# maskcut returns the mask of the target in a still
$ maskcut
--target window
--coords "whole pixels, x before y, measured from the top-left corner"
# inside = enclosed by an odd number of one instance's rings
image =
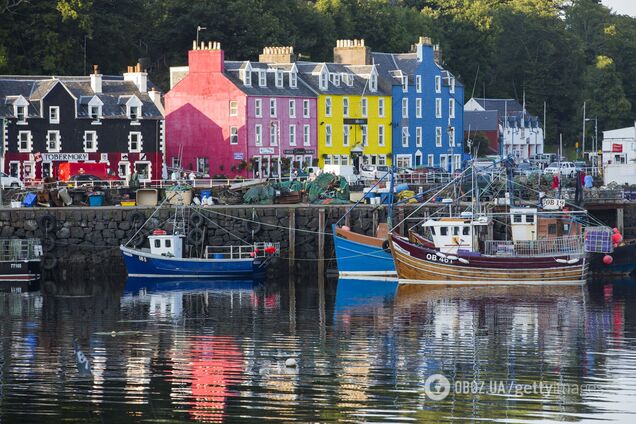
[[[442,145],[442,128],[440,127],[436,127],[435,131],[435,143],[436,147],[441,147]]]
[[[245,86],[251,86],[252,82],[251,81],[252,72],[251,74],[251,68],[248,67],[248,68],[243,71],[244,75],[243,81]]]
[[[330,124],[327,124],[325,127],[325,145],[330,147],[331,145],[332,147],[332,128]]]
[[[348,166],[349,164],[349,156],[347,155],[342,155],[340,164],[344,166]]]
[[[328,73],[323,70],[323,72],[321,72],[319,82],[319,88],[322,90],[326,90],[328,87]]]
[[[435,101],[435,108],[436,118],[441,118],[442,116],[442,102],[441,98],[436,98]]]
[[[283,86],[283,78],[284,76],[282,72],[283,71],[277,70],[275,72],[275,84],[277,88],[282,88]]]
[[[310,101],[308,100],[303,100],[303,117],[306,118],[310,118]]]
[[[380,146],[384,146],[385,144],[385,138],[384,125],[379,125],[378,128],[378,145]]]
[[[416,147],[422,147],[422,127],[416,127]]]
[[[139,176],[140,181],[145,181],[150,180],[151,176],[151,169],[150,162],[145,162],[137,161],[134,165],[135,169]]]
[[[376,92],[377,90],[377,76],[376,74],[372,74],[370,78],[369,84],[369,88],[370,92]]]
[[[305,146],[309,146],[310,144],[310,125],[307,125],[307,124],[303,126],[303,145]]]
[[[206,157],[197,157],[196,160],[196,168],[198,173],[207,174],[208,174],[209,170],[209,159]]]
[[[140,106],[130,106],[130,116],[129,116],[131,120],[136,121],[139,119],[140,115]]]
[[[324,158],[324,165],[331,165],[331,155],[326,155]]]
[[[258,146],[262,146],[262,125],[260,124],[256,124],[255,127],[255,145]]]
[[[129,167],[129,162],[125,161],[121,161],[118,165],[118,176],[121,178],[125,178],[129,175],[130,165]]]
[[[427,165],[432,167],[433,165],[434,167],[434,156],[433,154],[429,154],[427,157]]]
[[[449,98],[449,117],[451,118],[455,118],[455,100],[451,98],[450,100]]]
[[[233,127],[230,127],[230,144],[233,145],[237,145],[238,143],[238,127]]]
[[[20,176],[20,161],[11,161],[9,164],[9,175],[12,177],[19,178]]]
[[[455,129],[454,127],[450,127],[448,131],[449,131],[449,145],[450,147],[454,147],[455,145]]]
[[[416,101],[416,118],[422,118],[422,100],[421,98],[417,98]]]
[[[237,116],[238,116],[238,102],[236,101],[230,101],[230,116],[234,117]]]
[[[101,115],[101,107],[97,105],[92,105],[90,106],[89,107],[89,116],[93,121],[97,121],[100,119]]]
[[[296,146],[296,126],[294,125],[290,125],[289,128],[289,145],[292,146]]]
[[[296,104],[295,100],[289,100],[289,117],[291,118],[295,118],[296,116]]]
[[[167,248],[171,248],[171,241],[170,239],[166,239],[165,241],[164,239],[165,247]]]
[[[175,168],[180,168],[180,162],[178,157],[172,157],[172,167]]]
[[[18,151],[21,152],[31,152],[32,150],[32,140],[31,131],[19,131],[18,136]]]
[[[408,76],[402,76],[402,90],[405,94],[408,90]]]
[[[435,76],[435,91],[436,93],[440,93],[441,91],[441,76]]]
[[[366,98],[362,98],[361,101],[361,112],[363,117],[367,117],[368,111],[368,99]]]
[[[130,132],[129,135],[129,152],[140,152],[142,149],[142,144],[143,142],[141,132]]]
[[[408,147],[409,141],[409,134],[408,127],[403,127],[402,130],[402,147]]]
[[[528,215],[526,215],[526,223],[530,224],[533,223],[534,223],[534,215],[532,214]]]
[[[378,101],[378,116],[380,117],[384,117],[384,113],[385,99],[383,98],[379,98]]]
[[[421,93],[422,86],[421,85],[421,77],[420,75],[416,75],[415,79],[416,83],[416,91],[417,93]]]
[[[343,132],[343,146],[349,146],[350,136],[350,126],[348,125],[344,125]]]
[[[157,239],[154,241],[155,246],[153,247],[157,248],[160,248],[161,246],[161,240]]]
[[[362,137],[362,142],[363,146],[368,146],[368,134],[367,125],[362,125],[361,129]]]
[[[335,86],[340,86],[340,75],[336,73],[335,73],[333,74],[332,75],[332,81]]]
[[[457,235],[456,236],[460,234],[460,228],[456,226],[454,227],[453,228],[453,235]]]
[[[97,133],[94,131],[85,131],[84,136],[84,152],[97,152]],[[130,147],[130,151],[135,151],[140,150],[136,147]],[[135,141],[135,146],[139,145],[138,138]],[[140,134],[139,132],[134,134]],[[132,135],[134,133],[131,133],[131,137]],[[132,142],[131,145],[132,146]]]
[[[470,236],[470,227],[463,227],[462,231],[462,235],[468,236],[469,234]]]
[[[521,223],[522,221],[522,215],[516,214],[514,215],[513,216],[513,222],[516,223]]]
[[[278,135],[278,125],[274,123],[270,126],[270,146],[275,146],[279,143],[277,143]]]
[[[349,99],[346,97],[344,97],[343,100],[343,116],[345,116],[345,117],[349,116]]]
[[[455,93],[455,79],[456,78],[452,77],[450,79],[450,87],[449,89],[450,93]]]
[[[297,88],[297,76],[296,72],[292,71],[290,71],[289,75],[289,79],[290,87],[293,88]]]
[[[262,118],[262,99],[255,99],[255,116],[260,118],[261,116]]]
[[[23,175],[24,179],[34,179],[35,177],[35,162],[29,161],[25,161],[23,164]]]
[[[332,101],[331,97],[326,97],[325,100],[325,115],[327,116],[331,116],[332,112]]]
[[[444,236],[448,235],[448,227],[440,227],[440,233],[443,237]]]
[[[262,70],[260,70],[259,73],[259,86],[262,87],[266,87],[267,83],[267,76],[266,71]]]
[[[25,106],[16,106],[15,109],[16,116],[19,123],[23,123],[26,122],[27,112],[27,107]]]
[[[277,111],[276,103],[276,99],[270,99],[270,117],[276,117]]]
[[[59,108],[58,106],[53,106],[49,107],[49,123],[52,124],[59,124],[60,121]]]
[[[377,163],[379,166],[383,166],[386,165],[386,156],[384,155],[378,155],[377,159],[378,159]]]
[[[47,151],[50,152],[59,152],[60,150],[60,132],[56,130],[54,131],[48,131],[47,134]]]

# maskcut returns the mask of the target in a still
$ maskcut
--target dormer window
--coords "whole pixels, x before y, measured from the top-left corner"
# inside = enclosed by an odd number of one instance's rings
[[[403,92],[407,92],[408,90],[408,76],[402,76],[402,88]]]
[[[291,71],[289,75],[289,83],[291,88],[297,88],[297,76],[296,72],[292,71]]]
[[[15,113],[18,123],[22,123],[26,122],[27,111],[27,107],[25,106],[16,106],[15,109]]]
[[[60,121],[59,106],[50,106],[49,109],[49,123],[52,124],[59,124]]]
[[[259,76],[259,86],[262,87],[266,87],[267,85],[267,80],[266,73],[263,69],[258,72]]]
[[[243,82],[245,86],[250,86],[252,85],[251,76],[251,70],[249,69],[245,69],[247,70],[243,70]]]
[[[93,121],[97,121],[100,119],[101,111],[101,107],[99,106],[89,106],[89,116]]]
[[[282,88],[283,86],[283,75],[282,71],[278,70],[276,70],[275,73],[275,84],[277,88]]]
[[[454,93],[455,91],[455,79],[456,78],[452,77],[450,79],[450,87],[449,89],[450,93]]]
[[[370,78],[369,84],[369,88],[370,92],[376,92],[377,90],[377,76],[376,74],[372,74]]]
[[[340,74],[339,74],[333,73],[335,74],[331,74],[332,80],[332,84],[333,82],[334,86],[339,86],[340,84]]]
[[[130,113],[129,118],[134,121],[136,121],[138,120],[140,115],[140,111],[141,107],[139,106],[131,106],[130,109]]]
[[[323,71],[324,72],[321,72],[319,80],[319,86],[321,90],[327,90],[328,86],[328,82],[329,76],[327,72]]]

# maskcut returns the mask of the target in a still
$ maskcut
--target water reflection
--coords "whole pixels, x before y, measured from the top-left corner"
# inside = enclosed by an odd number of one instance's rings
[[[628,305],[636,299],[635,281],[596,282],[585,288],[429,288],[374,281],[334,280],[284,277],[268,281],[187,282],[103,281],[96,296],[80,295],[0,294],[0,420],[11,422],[33,421],[122,422],[173,420],[216,422],[232,420],[329,421],[443,421],[469,419],[576,421],[606,418],[622,420],[636,412],[632,400],[636,390],[634,342],[636,335],[636,318]],[[515,387],[541,381],[545,384],[596,384],[600,390],[571,393],[546,392],[517,395]],[[454,386],[445,399],[433,401],[426,394],[426,381],[433,374],[443,374]],[[93,378],[79,377],[73,355],[74,338],[91,362]],[[455,390],[457,381],[475,383],[472,391]],[[493,392],[492,382],[504,382],[506,390]],[[296,359],[298,367],[286,368],[286,359]]]

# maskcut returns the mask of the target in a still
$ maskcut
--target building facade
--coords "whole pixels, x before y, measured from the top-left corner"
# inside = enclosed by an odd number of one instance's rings
[[[634,126],[612,130],[603,131],[602,150],[603,180],[606,185],[613,182],[620,184],[627,184],[632,185],[636,184],[636,121]]]
[[[136,169],[142,181],[161,178],[163,163],[164,133],[160,94],[155,90],[148,91],[147,74],[137,66],[121,76],[103,76],[96,71],[89,77],[58,77],[0,76],[0,117],[4,119],[2,168],[5,173],[26,180],[38,180],[48,177],[57,177],[59,164],[63,162],[104,163],[113,174],[125,179]]]
[[[518,161],[528,159],[533,156],[544,152],[544,135],[542,126],[539,118],[528,113],[524,106],[514,99],[502,99],[472,98],[464,105],[464,111],[497,111],[500,138],[499,145],[499,154],[506,157],[511,156]]]
[[[291,47],[272,48],[266,48],[261,58],[265,60],[278,60],[273,63],[242,61],[225,61],[219,42],[195,46],[189,53],[189,67],[171,68],[171,90],[166,95],[166,118],[167,156],[171,167],[197,171],[201,174],[254,177],[276,177],[281,171],[313,165],[317,160],[316,129],[316,95],[298,76],[298,70],[292,59],[293,51]]]
[[[386,53],[372,52],[371,57],[380,74],[382,80],[381,85],[385,83],[392,96],[393,133],[392,138],[392,151],[395,164],[401,168],[428,166],[436,166],[450,171],[461,168],[463,155],[463,106],[464,96],[463,85],[447,70],[442,67],[440,49],[432,44],[428,37],[420,37],[419,42],[413,46],[411,53]]]

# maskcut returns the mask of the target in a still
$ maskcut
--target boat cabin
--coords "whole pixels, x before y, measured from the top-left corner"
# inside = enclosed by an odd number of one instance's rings
[[[510,208],[511,220],[511,229],[513,242],[514,241],[528,240],[533,241],[537,240],[537,208]]]
[[[486,217],[480,217],[476,219],[452,218],[428,219],[422,226],[429,229],[434,245],[440,252],[445,253],[457,254],[459,249],[473,252],[478,251],[479,243],[479,236],[482,229],[490,226],[491,220]]]
[[[150,244],[150,254],[176,258],[183,258],[183,235],[175,235],[159,234],[154,233],[148,236]]]
[[[513,241],[532,241],[550,239],[566,236],[574,236],[582,234],[582,225],[574,220],[561,213],[538,212],[537,208],[510,208],[510,223]]]

